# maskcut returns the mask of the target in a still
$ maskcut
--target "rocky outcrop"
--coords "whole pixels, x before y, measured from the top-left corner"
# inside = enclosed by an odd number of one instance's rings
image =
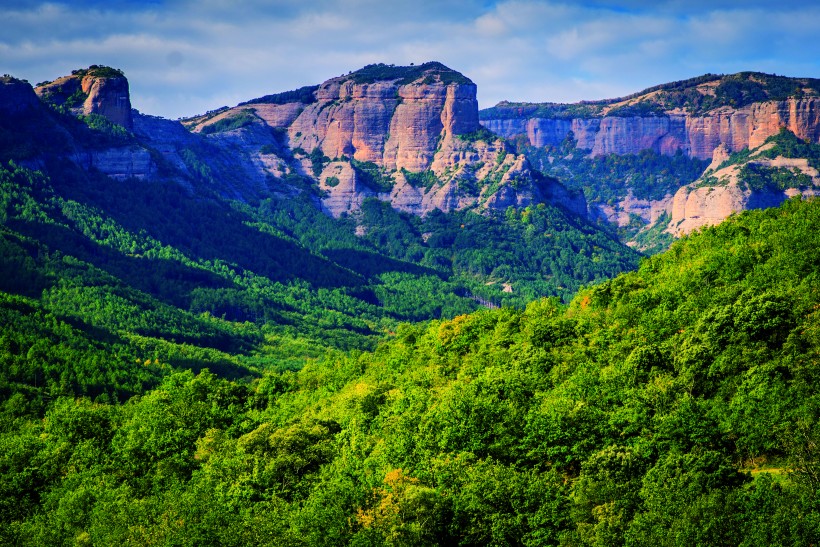
[[[356,73],[331,79],[321,84],[315,92],[315,102],[307,105],[300,103],[276,104],[254,103],[231,109],[192,125],[192,130],[196,131],[232,116],[239,110],[251,110],[271,127],[286,129],[290,147],[310,153],[318,148],[326,157],[336,159],[346,156],[359,161],[372,162],[391,171],[406,169],[414,173],[429,169],[440,140],[446,136],[473,132],[479,129],[475,84],[460,75],[456,78],[448,77],[456,73],[437,63],[430,63],[431,68],[416,72],[415,77],[407,78],[400,69],[411,67],[396,67],[394,73],[387,68],[386,79],[364,80]]]
[[[798,195],[809,197],[820,195],[820,174],[805,158],[767,157],[761,154],[772,147],[772,143],[765,143],[751,152],[747,161],[730,165],[716,169],[723,163],[718,161],[724,154],[720,148],[716,149],[712,166],[698,181],[677,190],[669,210],[671,217],[666,231],[676,237],[680,237],[703,227],[718,224],[733,214],[749,209],[759,209],[777,206],[787,199]],[[749,187],[742,168],[745,164],[761,169],[785,169],[796,174],[804,175],[805,184],[798,187],[780,189],[770,186],[762,187]]]
[[[480,122],[491,131],[508,138],[525,135],[533,146],[558,146],[572,130],[578,148],[589,150],[592,156],[634,154],[648,148],[660,153],[671,155],[680,150],[688,156],[700,159],[710,159],[715,149],[722,145],[731,152],[759,146],[769,137],[786,128],[802,138],[814,142],[820,142],[820,97],[756,103],[739,109],[725,107],[700,116],[671,111],[662,116],[556,119],[534,118],[521,120],[511,119],[485,119]]]
[[[504,210],[509,206],[524,207],[542,202],[554,203],[583,216],[586,216],[586,203],[581,193],[571,193],[557,181],[544,177],[533,171],[525,156],[511,153],[502,141],[487,142],[483,140],[467,141],[457,137],[447,136],[442,139],[428,170],[419,173],[408,170],[391,171],[392,187],[386,191],[368,186],[360,172],[347,161],[333,161],[325,167],[320,177],[323,209],[334,217],[357,210],[365,199],[372,197],[388,202],[396,209],[417,215],[423,215],[435,209],[447,212],[469,208],[479,211]]]
[[[590,205],[590,216],[595,219],[601,219],[621,227],[628,227],[635,217],[639,217],[646,226],[654,225],[670,213],[673,200],[673,196],[668,194],[662,199],[657,200],[637,199],[630,190],[624,199],[617,202],[617,206],[606,203],[596,203]]]
[[[106,67],[93,66],[88,69],[74,71],[72,74],[34,88],[36,93],[44,101],[60,106],[64,106],[79,115],[97,114],[106,118],[110,121],[131,130],[133,125],[128,81],[120,71]]]
[[[320,187],[324,194],[322,205],[324,211],[337,218],[343,214],[350,213],[359,209],[366,198],[377,196],[377,192],[365,186],[360,180],[355,171],[349,162],[336,161],[326,166],[320,177]]]
[[[222,110],[184,122],[192,132],[206,134],[208,140],[220,141],[222,148],[229,141],[248,152],[261,142],[238,144],[239,135],[221,129],[236,125],[232,120],[245,119],[238,134],[258,131],[260,123],[285,139],[289,149],[278,151],[270,160],[279,163],[279,172],[267,167],[267,173],[280,177],[290,168],[301,175],[316,179],[322,193],[321,208],[334,217],[356,211],[367,197],[389,202],[396,209],[420,215],[438,209],[444,212],[469,208],[483,211],[552,200],[571,210],[585,215],[587,206],[582,195],[570,193],[556,181],[542,177],[533,171],[525,158],[512,153],[503,142],[490,135],[478,135],[480,128],[475,85],[468,79],[438,63],[428,63],[415,67],[369,66],[359,71],[328,80],[313,90],[313,101],[282,103],[257,99],[231,109]],[[288,163],[290,150],[295,158]]]
[[[684,116],[670,116],[668,117],[632,117],[624,118],[616,117],[561,119],[532,118],[527,120],[491,119],[482,120],[481,124],[490,130],[504,137],[510,138],[520,135],[526,135],[531,145],[539,147],[560,145],[572,131],[578,148],[591,151],[591,155],[598,156],[610,154],[636,154],[645,149],[652,149],[660,153],[673,154],[680,148],[687,153],[689,149],[686,136],[686,125]]]
[[[682,188],[676,193],[671,210],[672,217],[667,232],[677,237],[682,236],[704,227],[719,224],[733,214],[750,209],[762,209],[777,206],[793,196],[814,197],[820,195],[820,188],[796,189],[789,189],[782,191],[765,190],[753,191],[743,187],[736,181],[723,186],[692,188]]]
[[[690,157],[705,160],[711,158],[715,149],[722,145],[730,152],[759,146],[768,138],[785,128],[804,140],[820,143],[820,86],[817,79],[787,77],[753,72],[742,72],[737,74],[720,76],[709,74],[684,81],[663,84],[623,98],[567,104],[547,103],[501,103],[480,113],[483,125],[506,138],[525,134],[533,146],[542,147],[560,144],[572,132],[579,148],[589,150],[592,156],[633,154],[649,148],[661,154],[674,154],[679,150]]]
[[[39,106],[39,102],[35,93],[32,87],[28,82],[14,78],[10,76],[3,76],[0,80],[0,115],[17,115],[23,113]]]

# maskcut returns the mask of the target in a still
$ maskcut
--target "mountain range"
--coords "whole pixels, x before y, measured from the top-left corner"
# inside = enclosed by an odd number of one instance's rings
[[[203,141],[219,152],[204,164],[218,177],[222,194],[247,197],[299,191],[300,184],[287,184],[288,175],[302,176],[318,187],[318,207],[335,218],[358,210],[364,200],[373,198],[389,203],[395,209],[422,216],[433,210],[495,210],[549,203],[617,230],[624,241],[647,250],[645,233],[680,235],[746,208],[779,203],[796,192],[814,195],[814,183],[787,189],[759,188],[727,198],[724,191],[692,190],[709,186],[694,180],[732,154],[760,146],[783,130],[811,143],[820,142],[819,81],[748,72],[727,76],[710,75],[653,87],[628,97],[571,104],[505,102],[479,112],[475,85],[467,77],[436,62],[415,66],[371,65],[315,86],[269,95],[177,122],[131,112],[127,80],[113,68],[93,67],[36,87],[36,93],[43,101],[83,116],[98,115],[135,133],[144,148],[112,149],[86,155],[85,163],[117,178],[151,176],[159,168],[146,149],[158,150],[163,160],[190,175],[199,166],[188,166],[183,155]],[[609,157],[634,164],[602,178],[595,172]],[[670,241],[661,237],[659,249]]]
[[[626,97],[572,104],[503,102],[480,112],[481,125],[509,139],[519,138],[534,164],[566,181],[574,176],[560,176],[567,171],[581,171],[581,177],[572,181],[571,186],[584,189],[590,201],[590,214],[626,228],[625,239],[635,243],[638,233],[656,228],[677,235],[717,222],[738,211],[780,203],[795,192],[772,187],[760,188],[727,199],[725,190],[713,193],[702,180],[695,181],[710,165],[717,166],[732,154],[760,147],[782,131],[788,131],[800,139],[816,145],[820,142],[820,79],[792,78],[762,73],[744,72],[731,75],[708,75],[653,87]],[[591,170],[578,163],[578,154],[601,163],[612,157],[633,158],[643,156],[638,174],[634,168],[596,182],[594,170],[584,181],[582,176]],[[682,178],[669,181],[670,163],[656,156],[679,157],[673,169],[683,174]],[[816,195],[816,175],[806,172],[815,181],[799,189],[803,194]],[[694,188],[699,188],[697,204],[683,205]]]
[[[99,544],[274,545],[806,545],[820,542],[820,381],[819,202],[816,81],[747,73],[666,84],[626,98],[571,105],[505,103],[480,112],[472,81],[434,61],[416,66],[371,65],[316,85],[261,97],[187,119],[169,120],[134,111],[126,77],[119,69],[95,65],[35,86],[6,74],[0,84],[0,541],[12,545]]]

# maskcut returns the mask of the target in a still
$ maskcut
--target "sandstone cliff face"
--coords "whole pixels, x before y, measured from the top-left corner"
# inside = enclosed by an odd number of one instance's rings
[[[71,75],[62,77],[49,83],[36,87],[35,92],[40,98],[58,105],[64,105],[77,114],[97,114],[103,116],[112,122],[121,125],[129,130],[133,128],[128,80],[118,71],[104,67],[78,71]]]
[[[365,199],[372,197],[388,202],[395,208],[412,214],[421,215],[436,209],[446,212],[468,208],[479,210],[503,210],[510,206],[523,207],[543,201],[551,201],[582,215],[586,214],[586,204],[582,195],[569,193],[564,187],[552,180],[539,180],[524,156],[509,153],[502,141],[488,143],[484,141],[467,142],[457,138],[446,137],[440,144],[439,149],[434,155],[429,173],[435,177],[436,182],[421,185],[410,180],[414,173],[409,170],[392,172],[393,186],[387,191],[375,189],[366,185],[348,161],[335,161],[328,164],[319,178],[323,193],[322,208],[334,217],[357,210]]]
[[[669,209],[671,219],[666,231],[676,237],[680,237],[705,226],[718,224],[733,214],[744,210],[773,207],[794,196],[799,195],[810,197],[820,195],[820,174],[805,158],[761,157],[759,153],[771,147],[769,143],[752,150],[748,164],[766,168],[784,168],[805,175],[809,183],[798,188],[789,188],[782,190],[772,188],[750,189],[743,179],[740,165],[730,165],[717,170],[713,167],[699,180],[692,184],[681,188],[677,191]],[[716,165],[723,152],[717,148],[712,166]]]
[[[317,180],[322,193],[321,208],[334,217],[358,210],[364,199],[375,198],[389,202],[397,209],[420,215],[436,209],[447,211],[474,208],[478,210],[499,209],[550,200],[581,214],[587,213],[583,195],[569,193],[557,181],[539,179],[524,157],[510,153],[502,141],[491,142],[459,137],[480,130],[475,84],[437,63],[418,67],[381,67],[381,77],[365,78],[358,72],[328,80],[316,88],[313,102],[277,104],[256,101],[185,122],[192,132],[209,133],[207,139],[224,141],[228,134],[206,129],[251,111],[256,119],[238,132],[258,131],[257,120],[273,131],[283,132],[294,159],[288,160],[289,150],[277,151],[278,171],[268,168],[267,172],[280,178],[288,169]],[[363,175],[360,161],[379,171],[382,182],[376,187]],[[247,152],[261,143],[256,142],[245,146]],[[408,70],[415,70],[412,77],[405,76]],[[321,165],[314,162],[323,157]]]
[[[360,161],[368,161],[391,170],[406,169],[415,173],[430,168],[438,141],[442,136],[472,132],[479,128],[475,84],[427,82],[425,77],[404,86],[395,81],[382,81],[359,83],[345,77],[338,77],[321,84],[316,93],[317,102],[306,107],[287,127],[291,148],[300,148],[309,153],[318,147],[327,157],[334,158],[348,156]]]
[[[801,138],[820,143],[820,97],[802,99],[792,98],[787,100],[759,102],[738,109],[723,107],[703,115],[690,115],[681,110],[669,111],[663,116],[601,117],[565,119],[534,118],[526,119],[485,119],[480,122],[490,130],[505,137],[526,135],[533,146],[559,145],[571,130],[579,148],[590,150],[593,156],[612,154],[635,154],[647,148],[669,156],[680,150],[686,155],[700,159],[710,159],[715,149],[722,145],[732,152],[759,146],[769,137],[778,133],[781,128],[787,128]]]
[[[676,194],[671,209],[672,217],[667,232],[677,237],[682,236],[704,227],[719,224],[733,214],[750,209],[760,209],[778,206],[786,200],[794,196],[813,197],[820,195],[820,188],[796,189],[789,189],[782,191],[751,191],[742,187],[735,181],[724,186],[693,188],[682,188]]]

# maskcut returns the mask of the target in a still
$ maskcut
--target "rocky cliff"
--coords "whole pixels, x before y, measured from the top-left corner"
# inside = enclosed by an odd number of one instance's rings
[[[820,143],[820,80],[787,78],[757,73],[741,73],[723,77],[709,75],[686,81],[658,86],[626,98],[570,105],[548,104],[501,103],[495,107],[481,112],[481,124],[506,138],[525,134],[531,145],[539,147],[558,145],[572,132],[579,148],[588,150],[591,156],[634,154],[646,149],[670,155],[680,150],[688,156],[700,159],[710,159],[715,149],[722,145],[732,152],[759,146],[782,128],[787,128],[801,138]]]
[[[708,178],[696,180],[711,158],[713,172],[733,153],[756,149],[785,130],[804,143],[820,143],[820,79],[790,78],[760,73],[746,72],[725,76],[711,75],[660,85],[624,98],[570,104],[503,102],[479,113],[483,127],[511,139],[544,171],[562,179],[575,188],[582,188],[590,201],[590,217],[616,225],[625,242],[650,249],[659,239],[647,244],[642,234],[653,226],[662,227],[674,216],[667,233],[679,236],[701,226],[716,223],[737,210],[774,205],[795,193],[812,194],[812,188],[774,188],[771,184],[755,189],[721,171],[719,184]],[[811,178],[811,173],[803,169],[800,173]]]
[[[96,114],[104,117],[113,123],[118,124],[130,130],[133,126],[128,82],[123,73],[116,69],[92,65],[89,69],[74,70],[71,75],[65,76],[53,81],[40,84],[35,88],[36,94],[43,100],[58,106],[63,106],[78,115]]]
[[[94,169],[115,179],[146,179],[156,175],[158,167],[151,152],[128,132],[133,125],[127,81],[121,72],[104,67],[91,67],[34,88],[27,82],[7,76],[0,79],[0,142],[11,155],[36,167],[41,166],[46,158],[64,157],[84,169]],[[92,119],[86,119],[88,125],[71,121],[71,115],[86,115],[96,114],[107,119],[101,126]]]
[[[316,180],[323,194],[321,207],[334,217],[357,210],[364,199],[371,197],[390,202],[395,208],[420,215],[435,209],[446,211],[468,208],[497,209],[551,199],[572,210],[582,213],[587,209],[581,193],[568,193],[558,182],[537,175],[523,156],[512,154],[506,145],[479,125],[475,83],[437,62],[414,66],[370,65],[358,71],[330,79],[318,86],[262,98],[184,121],[192,132],[206,135],[213,140],[229,138],[236,142],[245,133],[267,127],[281,148],[255,141],[245,149],[252,155],[263,148],[272,153],[266,158],[256,155],[259,169],[279,179],[291,170]]]
[[[802,141],[791,132],[782,131],[747,153],[727,156],[722,147],[716,150],[714,161],[700,179],[678,190],[669,208],[671,218],[666,231],[678,238],[702,227],[720,223],[731,215],[744,210],[773,207],[794,196],[812,197],[820,195],[820,146]],[[793,157],[797,155],[809,157]]]
[[[15,116],[33,109],[39,107],[39,102],[35,93],[30,84],[26,81],[17,79],[8,75],[4,75],[0,80],[0,115],[7,116]]]

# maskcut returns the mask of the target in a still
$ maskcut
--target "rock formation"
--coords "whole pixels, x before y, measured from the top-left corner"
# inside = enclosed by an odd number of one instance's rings
[[[93,65],[89,69],[77,70],[70,75],[59,78],[51,82],[38,85],[35,89],[36,94],[45,101],[60,106],[64,106],[77,115],[98,114],[117,124],[131,130],[133,126],[128,81],[120,70]]]
[[[579,148],[589,150],[592,156],[612,154],[635,154],[647,148],[669,156],[680,150],[688,156],[705,160],[711,158],[715,149],[722,145],[732,152],[759,146],[783,127],[804,139],[820,143],[820,81],[807,79],[801,80],[754,73],[743,73],[710,80],[706,77],[660,86],[628,98],[573,105],[528,105],[503,103],[481,112],[481,124],[504,138],[525,135],[533,146],[559,145],[572,132]],[[730,94],[738,85],[755,91],[750,98]],[[793,96],[785,96],[779,91],[785,84]],[[778,85],[777,91],[769,91],[766,85]]]
[[[117,180],[135,179],[142,180],[152,177],[156,172],[157,168],[148,150],[140,146],[111,147],[101,150],[88,150],[75,153],[70,157],[74,163],[87,170],[93,168]]]
[[[700,179],[679,189],[676,193],[669,209],[671,216],[666,232],[678,237],[706,226],[718,224],[731,215],[744,210],[773,207],[796,195],[811,197],[820,195],[820,173],[804,158],[790,158],[772,154],[764,155],[766,151],[774,149],[775,143],[770,141],[752,150],[744,160],[732,164],[730,158],[720,161],[725,155],[719,147],[715,151],[715,158],[712,165]],[[771,184],[763,186],[749,182],[748,166],[753,167],[756,172],[778,172],[794,181],[793,187],[781,183],[782,188]]]
[[[316,87],[309,100],[296,100],[297,92],[276,95],[184,121],[192,132],[207,134],[209,139],[222,139],[220,135],[256,130],[263,126],[283,137],[295,160],[291,165],[298,173],[316,179],[324,195],[320,206],[334,217],[357,210],[364,199],[371,197],[390,202],[395,208],[415,214],[424,214],[434,209],[445,211],[468,208],[485,209],[503,209],[511,205],[522,206],[552,198],[571,210],[584,214],[587,208],[582,195],[568,193],[557,181],[545,179],[532,171],[525,157],[512,154],[504,143],[482,129],[479,123],[475,84],[462,75],[437,62],[416,66],[370,65],[358,71],[331,79]],[[260,167],[270,175],[281,177],[288,169],[281,163]],[[292,102],[280,100],[284,96]]]
[[[35,93],[31,86],[28,82],[6,75],[0,78],[0,115],[9,116],[17,115],[23,113],[39,106],[39,102]]]

